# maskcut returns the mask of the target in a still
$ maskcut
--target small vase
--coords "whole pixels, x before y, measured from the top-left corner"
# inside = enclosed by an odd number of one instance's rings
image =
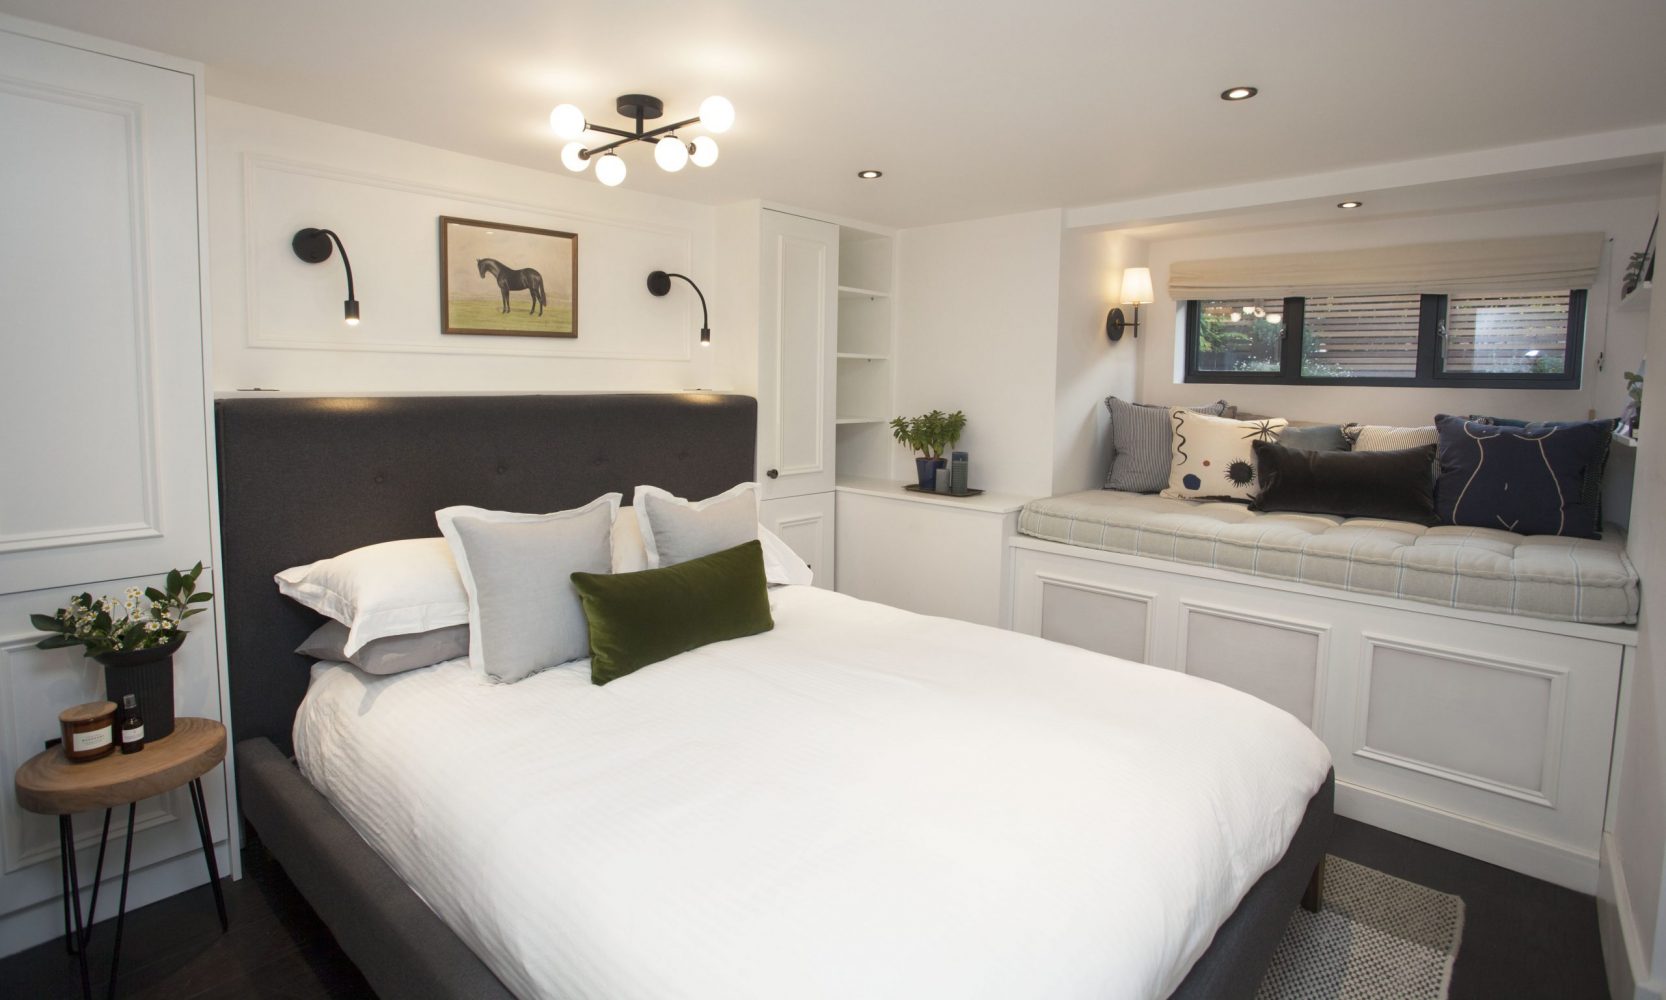
[[[916,457],[916,462],[919,488],[924,491],[935,492],[936,469],[947,466],[947,459],[940,457],[934,458]]]
[[[185,635],[179,635],[166,646],[97,654],[93,657],[105,667],[106,699],[120,705],[125,694],[134,694],[145,726],[147,743],[167,736],[174,730],[174,697],[173,656],[183,643]]]

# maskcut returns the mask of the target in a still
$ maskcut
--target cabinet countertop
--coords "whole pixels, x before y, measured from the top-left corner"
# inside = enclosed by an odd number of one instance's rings
[[[866,495],[901,501],[969,510],[985,513],[1005,514],[1017,511],[1032,498],[1015,494],[985,492],[976,496],[958,497],[905,490],[905,483],[885,479],[850,477],[839,477],[835,482],[836,491]]]

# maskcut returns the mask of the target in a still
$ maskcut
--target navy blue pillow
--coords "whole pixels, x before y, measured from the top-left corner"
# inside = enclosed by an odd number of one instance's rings
[[[1542,534],[1601,538],[1601,479],[1609,448],[1613,423],[1609,420],[1536,424],[1519,427],[1494,425],[1443,414],[1437,416],[1440,473],[1436,489],[1436,514],[1441,523],[1501,529],[1529,535]]]

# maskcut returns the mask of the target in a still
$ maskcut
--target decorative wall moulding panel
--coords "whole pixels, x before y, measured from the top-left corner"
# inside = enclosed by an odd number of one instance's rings
[[[153,328],[149,297],[151,266],[143,121],[139,104],[0,76],[0,129],[10,142],[39,153],[23,161],[0,197],[0,213],[15,232],[30,234],[30,251],[0,274],[0,298],[8,302],[7,325],[31,332],[28,364],[11,365],[0,377],[0,424],[25,430],[6,451],[7,474],[0,477],[0,554],[160,536]],[[73,278],[65,278],[60,261],[78,261]],[[45,423],[42,413],[73,415]],[[38,289],[60,287],[60,294],[41,295]]]
[[[774,325],[777,390],[774,394],[777,432],[774,466],[784,475],[818,474],[828,469],[826,393],[822,391],[830,356],[829,343],[834,331],[828,329],[826,304],[834,290],[827,287],[826,276],[829,272],[829,248],[822,242],[781,235],[776,237],[777,284],[776,315]],[[806,327],[814,331],[814,337],[801,333]]]
[[[692,228],[597,216],[364,173],[245,152],[243,159],[244,330],[247,347],[286,350],[690,362],[698,323],[697,307],[686,301],[654,298],[643,289],[643,278],[654,269],[703,273],[693,260],[696,233]],[[574,339],[450,337],[440,334],[439,218],[453,216],[577,233],[583,252],[578,273],[580,336]],[[296,229],[327,225],[350,246],[363,321],[351,329],[341,322],[340,283],[322,278],[292,255],[289,243]]]
[[[1176,664],[1182,671],[1219,682],[1254,695],[1285,710],[1317,732],[1322,731],[1331,626],[1196,601],[1179,601]]]
[[[1150,641],[1154,620],[1155,593],[1125,589],[1037,570],[1034,575],[1040,582],[1039,635],[1044,638],[1143,663],[1149,663]]]
[[[1357,689],[1354,754],[1358,757],[1444,779],[1551,809],[1556,807],[1566,717],[1567,671],[1560,667],[1438,647],[1367,633],[1362,636],[1361,678]]]

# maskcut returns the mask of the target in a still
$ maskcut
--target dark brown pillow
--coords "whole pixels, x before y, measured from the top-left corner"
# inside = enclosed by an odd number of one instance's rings
[[[1376,518],[1430,525],[1437,523],[1434,508],[1434,473],[1435,445],[1377,452],[1313,451],[1285,447],[1275,443],[1255,441],[1253,447],[1260,493],[1251,503],[1252,510],[1331,514],[1351,518]]]

